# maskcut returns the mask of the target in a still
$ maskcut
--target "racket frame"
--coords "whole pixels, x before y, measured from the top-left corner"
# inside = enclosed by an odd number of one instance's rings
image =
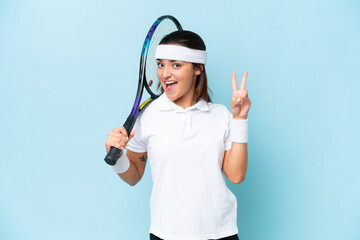
[[[155,94],[150,88],[147,82],[145,69],[146,65],[147,56],[152,36],[159,25],[162,21],[166,19],[170,19],[174,23],[178,30],[182,30],[181,26],[177,19],[170,15],[165,15],[158,18],[153,24],[147,34],[143,45],[140,60],[139,76],[138,85],[137,91],[132,110],[131,111],[123,126],[124,126],[128,135],[129,136],[132,129],[135,124],[137,118],[144,109],[154,100],[160,96]],[[111,165],[115,165],[122,150],[111,146],[110,150],[104,159],[107,164]],[[140,104],[142,98],[144,87],[151,97]]]

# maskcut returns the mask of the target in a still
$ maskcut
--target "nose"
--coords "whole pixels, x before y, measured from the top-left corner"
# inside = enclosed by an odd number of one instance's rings
[[[166,79],[170,77],[171,75],[171,69],[169,68],[170,67],[165,65],[163,69],[162,76],[165,80]]]

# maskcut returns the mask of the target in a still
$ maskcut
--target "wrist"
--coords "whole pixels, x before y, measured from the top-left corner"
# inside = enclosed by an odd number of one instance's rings
[[[239,143],[247,143],[248,141],[248,119],[246,119],[232,118],[230,123],[231,133],[231,138],[232,142]]]
[[[243,120],[247,120],[247,116],[234,116],[234,114],[232,118],[235,119]]]
[[[126,153],[122,152],[115,165],[113,166],[112,167],[115,172],[120,174],[125,172],[129,169],[130,165],[130,162],[126,155]]]

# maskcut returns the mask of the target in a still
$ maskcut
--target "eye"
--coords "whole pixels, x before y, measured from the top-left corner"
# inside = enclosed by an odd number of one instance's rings
[[[157,64],[159,69],[160,68],[164,66],[162,63],[158,62]]]
[[[174,63],[173,66],[175,68],[180,68],[182,66],[180,64],[176,63]]]

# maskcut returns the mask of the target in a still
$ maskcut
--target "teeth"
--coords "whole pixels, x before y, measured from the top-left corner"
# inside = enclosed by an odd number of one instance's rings
[[[165,84],[172,84],[176,82],[174,81],[169,81],[165,82]]]

